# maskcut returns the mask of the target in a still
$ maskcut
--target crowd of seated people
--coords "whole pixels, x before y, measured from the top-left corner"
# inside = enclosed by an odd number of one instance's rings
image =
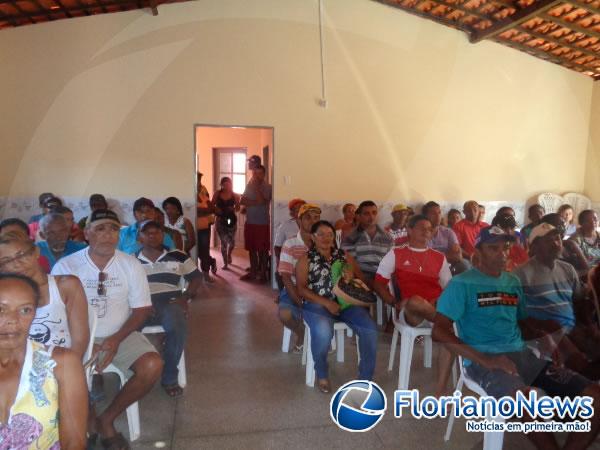
[[[90,214],[76,223],[72,212],[55,194],[43,193],[39,199],[42,213],[31,218],[29,225],[16,217],[0,221],[0,345],[4,354],[1,371],[3,404],[11,408],[0,410],[1,448],[56,448],[71,449],[92,448],[98,439],[104,448],[127,449],[130,445],[114,425],[115,420],[127,407],[145,396],[158,379],[167,395],[174,397],[184,393],[178,382],[178,365],[187,337],[187,307],[198,288],[201,275],[188,253],[196,240],[188,219],[182,219],[183,213],[179,199],[168,197],[162,205],[168,210],[166,215],[147,198],[138,198],[133,205],[134,223],[125,227],[100,193],[90,196]],[[96,415],[94,401],[97,396],[88,394],[84,364],[93,366],[99,375],[111,364],[127,376],[127,381],[105,410]],[[162,358],[142,332],[144,326],[161,325],[166,333]],[[89,323],[91,313],[97,317],[92,354],[86,354],[91,341]],[[24,435],[21,431],[28,425],[36,435]],[[35,371],[29,372],[32,358],[36,361]],[[28,393],[15,399],[16,391]]]
[[[489,395],[500,397],[537,386],[550,395],[567,396],[582,394],[600,400],[600,334],[585,283],[587,272],[600,263],[600,242],[596,212],[587,209],[578,215],[578,227],[568,236],[572,207],[547,215],[538,204],[529,209],[530,224],[519,230],[512,207],[500,207],[489,224],[483,222],[486,212],[474,199],[463,204],[464,218],[458,210],[448,211],[445,222],[440,204],[429,200],[418,214],[402,203],[393,207],[391,225],[380,228],[378,205],[370,199],[344,209],[341,245],[336,245],[336,227],[321,218],[320,206],[296,198],[289,206],[291,218],[279,232],[278,271],[281,283],[278,305],[280,321],[296,335],[295,351],[301,352],[305,322],[309,328],[318,388],[324,393],[332,390],[327,359],[335,321],[345,322],[359,336],[360,361],[357,374],[364,380],[376,377],[378,329],[368,308],[341,302],[336,290],[340,281],[357,279],[398,312],[410,327],[433,327],[433,339],[444,344],[439,356],[436,395],[447,393],[449,373],[455,354],[463,355],[470,363],[465,369],[470,377],[485,386]],[[17,365],[3,391],[12,414],[30,415],[41,424],[37,443],[80,449],[87,432],[92,441],[98,437],[105,448],[129,449],[128,441],[114,427],[116,417],[146,394],[159,379],[168,396],[182,395],[177,369],[187,334],[187,306],[204,277],[187,253],[195,236],[178,200],[170,196],[162,205],[166,215],[147,198],[138,198],[133,204],[134,223],[125,227],[100,194],[90,196],[90,214],[78,223],[57,196],[47,193],[39,197],[42,214],[27,223],[12,217],[0,223],[0,307],[19,315],[0,324],[13,330],[4,340],[6,357],[24,364],[23,355],[40,354],[48,361],[46,372],[29,376]],[[88,317],[90,311],[98,316],[93,358],[97,373],[112,365],[128,375],[128,380],[108,407],[99,416],[89,404],[82,362],[90,336]],[[50,409],[37,408],[27,396],[11,403],[17,387],[40,375],[43,389],[58,389],[58,400],[50,403]],[[167,334],[163,358],[141,332],[143,326],[161,324]],[[69,423],[48,420],[67,399],[82,412]],[[600,426],[600,415],[592,419],[592,431],[568,438],[571,448],[587,448]],[[557,448],[553,435],[531,433],[527,435],[538,448]],[[17,426],[9,428],[2,430],[21,447]],[[6,423],[9,411],[0,411],[0,423]],[[223,254],[224,264],[230,256],[228,248]],[[181,284],[189,284],[185,293],[180,291]],[[66,373],[73,384],[65,384]]]
[[[483,386],[488,394],[497,398],[538,387],[551,396],[587,395],[600,402],[600,330],[595,319],[594,304],[585,285],[587,272],[600,262],[600,242],[597,214],[589,209],[580,213],[576,230],[571,225],[573,208],[567,205],[558,213],[547,214],[539,204],[528,209],[530,223],[519,230],[513,207],[503,206],[495,213],[489,225],[483,221],[486,212],[477,201],[469,200],[463,206],[464,219],[456,208],[447,212],[447,227],[443,224],[441,206],[433,201],[427,202],[418,216],[401,203],[392,209],[393,223],[382,229],[378,224],[378,207],[373,201],[364,201],[357,207],[353,218],[345,213],[335,228],[345,227],[340,249],[336,244],[334,226],[320,219],[320,207],[315,204],[302,205],[296,218],[300,232],[283,243],[278,268],[284,286],[279,295],[279,314],[281,321],[296,333],[299,352],[304,330],[302,320],[309,327],[318,388],[323,392],[331,392],[327,355],[335,321],[343,321],[359,335],[359,377],[365,379],[376,377],[377,327],[368,308],[344,303],[336,292],[341,282],[334,269],[339,261],[345,270],[344,278],[358,278],[385,303],[395,308],[410,327],[432,327],[434,340],[443,344],[439,356],[436,395],[448,394],[449,373],[456,354],[464,356],[467,375]],[[600,428],[600,414],[591,419],[591,432],[573,433],[567,439],[568,448],[588,448]],[[528,437],[537,448],[559,448],[552,433],[529,433]]]

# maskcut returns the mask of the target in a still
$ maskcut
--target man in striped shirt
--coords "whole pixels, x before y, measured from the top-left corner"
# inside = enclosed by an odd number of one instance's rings
[[[562,236],[560,230],[547,223],[541,223],[533,228],[528,239],[533,257],[526,263],[515,269],[513,273],[520,279],[525,297],[528,316],[538,319],[537,324],[546,327],[539,330],[541,334],[552,334],[557,338],[564,334],[558,345],[561,357],[568,368],[581,373],[592,380],[600,380],[600,332],[591,319],[591,314],[586,312],[585,295],[574,267],[558,258],[562,251]]]
[[[278,266],[278,272],[282,279],[284,287],[281,291],[278,299],[279,307],[279,317],[284,326],[292,330],[297,336],[295,351],[300,351],[304,337],[304,329],[301,312],[302,306],[302,300],[299,295],[296,288],[295,268],[298,261],[307,252],[312,243],[310,231],[313,224],[320,220],[321,209],[316,204],[305,203],[299,208],[297,221],[298,223],[299,231],[296,236],[285,241],[281,250],[280,258]]]
[[[194,296],[200,283],[201,275],[195,263],[190,259],[188,255],[178,250],[167,251],[163,245],[164,234],[160,223],[151,220],[140,223],[138,240],[143,248],[135,254],[145,270],[150,288],[154,316],[146,322],[145,326],[160,325],[165,329],[166,338],[164,348],[164,366],[161,383],[167,394],[173,397],[181,395],[183,391],[178,384],[178,364],[185,345],[187,334],[187,323],[186,319],[189,300]],[[183,292],[186,282],[190,284]]]
[[[361,203],[356,212],[356,216],[358,224],[356,228],[347,236],[343,240],[341,247],[357,261],[361,270],[365,276],[365,281],[371,287],[380,262],[393,246],[393,238],[377,224],[378,207],[373,201],[368,200]]]

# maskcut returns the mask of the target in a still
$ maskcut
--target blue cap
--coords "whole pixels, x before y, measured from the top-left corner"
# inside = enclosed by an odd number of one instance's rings
[[[479,235],[476,239],[475,243],[475,247],[479,247],[483,244],[493,244],[501,242],[512,242],[516,241],[516,237],[512,235],[507,233],[501,228],[497,226],[489,226],[481,230]]]

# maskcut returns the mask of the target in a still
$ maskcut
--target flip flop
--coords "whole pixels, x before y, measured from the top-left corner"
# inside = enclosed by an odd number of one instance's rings
[[[128,442],[121,433],[117,433],[117,434],[111,437],[107,438],[103,438],[101,441],[102,447],[106,450],[131,450]]]
[[[178,397],[182,395],[183,393],[183,388],[182,388],[177,384],[172,384],[170,385],[162,385],[163,388],[167,394],[171,397]]]

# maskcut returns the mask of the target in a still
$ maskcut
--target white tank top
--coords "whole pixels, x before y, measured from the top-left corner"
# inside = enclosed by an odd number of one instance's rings
[[[37,308],[35,317],[30,328],[29,335],[30,339],[49,346],[71,347],[71,341],[65,305],[61,297],[55,278],[48,274],[49,302],[47,305]]]

